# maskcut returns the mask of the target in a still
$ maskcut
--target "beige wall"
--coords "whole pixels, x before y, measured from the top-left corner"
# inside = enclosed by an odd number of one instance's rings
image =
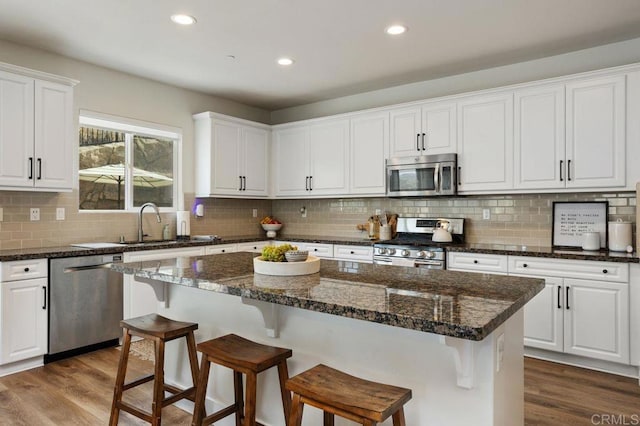
[[[551,246],[552,201],[609,201],[609,220],[621,219],[635,222],[636,208],[636,192],[607,193],[486,196],[462,196],[454,198],[413,198],[397,199],[379,198],[308,200],[279,200],[273,202],[273,214],[286,225],[281,230],[281,236],[326,236],[366,238],[367,234],[356,229],[357,224],[364,223],[378,208],[402,216],[447,217],[465,217],[465,232],[467,241],[473,243],[510,244],[536,246]],[[490,209],[491,220],[482,220],[482,209]],[[299,210],[304,205],[307,210],[307,217],[302,219]]]
[[[180,128],[183,132],[183,188],[186,194],[194,192],[194,159],[192,114],[207,111],[213,111],[260,122],[268,122],[270,116],[267,111],[219,98],[179,88],[31,48],[0,40],[0,61],[79,80],[74,92],[74,111],[76,115],[82,109],[158,123]],[[47,193],[0,191],[0,206],[3,210],[3,220],[0,224],[0,249],[9,249],[64,245],[72,242],[91,241],[116,241],[121,234],[128,239],[135,239],[137,234],[137,216],[133,213],[78,213],[78,191],[70,193]],[[153,215],[145,215],[145,230],[149,231],[152,238],[160,238],[162,226],[157,224]],[[39,207],[41,211],[41,221],[30,222],[28,212],[30,207]],[[64,207],[66,211],[66,221],[55,221],[55,207]],[[162,223],[169,223],[175,236],[175,215],[164,214]],[[202,233],[216,233],[219,229],[215,225],[207,232],[195,226]],[[233,226],[221,229],[221,235],[228,229],[239,229]]]
[[[396,104],[515,84],[617,66],[640,62],[640,38],[630,40],[539,59],[461,74],[408,84],[309,104],[271,112],[271,124],[277,124]]]

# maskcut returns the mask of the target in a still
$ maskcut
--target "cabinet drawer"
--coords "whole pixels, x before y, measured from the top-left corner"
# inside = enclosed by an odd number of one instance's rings
[[[124,262],[140,262],[144,261],[168,259],[179,257],[189,257],[200,256],[204,254],[204,247],[195,247],[193,248],[188,248],[166,249],[132,252],[125,252],[123,258]]]
[[[334,248],[332,244],[323,244],[309,243],[305,243],[300,246],[304,246],[304,250],[308,250],[309,254],[310,255],[322,258],[333,258],[334,254]]]
[[[31,260],[0,262],[1,277],[0,281],[12,281],[47,277],[48,273],[48,264],[47,259],[29,259]]]
[[[509,256],[509,273],[514,274],[526,274],[544,276],[551,276],[567,278],[574,278],[616,282],[628,282],[629,278],[629,269],[628,264],[623,263],[557,259],[530,257]]]
[[[260,241],[258,242],[257,242],[238,243],[237,247],[237,251],[244,251],[261,253],[263,247],[268,246],[269,246],[271,242],[269,241]]]
[[[207,246],[205,249],[205,254],[208,255],[227,253],[236,252],[237,250],[237,245],[235,244],[222,244],[224,245]]]
[[[337,245],[336,245],[335,244],[333,253],[335,259],[353,260],[371,263],[373,256],[373,248],[370,246]]]
[[[508,270],[507,263],[507,256],[471,253],[466,253],[450,252],[448,255],[448,263],[446,268],[450,270],[456,270],[474,272],[492,273],[499,274],[506,274]]]

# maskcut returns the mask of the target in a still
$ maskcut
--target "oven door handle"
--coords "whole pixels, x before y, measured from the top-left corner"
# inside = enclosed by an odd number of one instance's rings
[[[430,265],[439,266],[443,265],[443,262],[442,261],[434,260],[420,260],[416,259],[415,261],[414,259],[414,266],[417,267],[421,266],[422,265]]]
[[[440,164],[438,163],[435,168],[434,171],[434,189],[437,193],[441,193],[440,182]]]
[[[106,264],[102,264],[85,266],[70,267],[64,268],[63,272],[66,273],[78,272],[83,271],[89,270],[104,269],[111,269],[112,263],[104,263]]]

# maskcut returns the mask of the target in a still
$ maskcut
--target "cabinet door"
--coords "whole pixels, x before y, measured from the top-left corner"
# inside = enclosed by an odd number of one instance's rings
[[[212,161],[213,169],[211,173],[213,194],[224,195],[240,195],[242,186],[239,162],[241,142],[241,134],[242,128],[239,124],[217,120],[213,122],[212,132],[213,144],[213,159]]]
[[[527,346],[561,352],[563,351],[563,313],[564,309],[563,296],[563,278],[545,277],[545,288],[526,304],[524,308],[524,344]]]
[[[593,79],[567,84],[567,109],[566,113],[567,133],[566,154],[568,165],[567,187],[572,188],[625,186],[625,180],[625,75]]]
[[[308,152],[310,181],[308,195],[341,195],[348,194],[349,120],[338,120],[311,126],[308,130]]]
[[[628,308],[629,298],[628,284],[574,279],[564,279],[565,287],[565,301],[564,322],[565,352],[583,356],[621,363],[629,363],[629,312]]]
[[[0,71],[0,186],[11,187],[33,187],[32,164],[34,155],[33,151],[34,111],[34,79]]]
[[[564,85],[554,85],[520,90],[515,92],[514,97],[514,187],[524,189],[564,188],[566,179],[565,140],[565,125]]]
[[[513,182],[513,94],[504,94],[477,96],[462,100],[458,105],[458,160],[460,176],[458,182],[460,191],[479,191],[512,189]]]
[[[4,364],[43,355],[47,352],[47,304],[46,300],[47,278],[5,282],[0,283],[1,291],[1,303],[2,313],[0,325],[1,340],[0,351],[0,363]]]
[[[267,131],[263,129],[248,127],[245,126],[243,130],[243,144],[241,154],[241,159],[243,167],[242,175],[244,179],[242,195],[253,196],[268,196],[268,147],[269,135]]]
[[[350,120],[351,131],[350,136],[350,194],[385,195],[386,187],[385,160],[388,156],[389,142],[389,114],[385,112],[357,116]]]
[[[390,157],[395,157],[410,156],[423,153],[422,142],[421,115],[421,111],[420,107],[391,110],[390,115]]]
[[[77,142],[77,134],[74,138],[73,103],[73,88],[64,85],[36,80],[35,85],[35,134],[34,139],[35,155],[34,164],[35,184],[36,188],[63,189],[71,190],[74,184],[73,171],[74,147]]]
[[[452,153],[456,152],[456,104],[449,102],[436,102],[422,107],[422,129],[424,141],[424,153],[429,154],[437,154]]]
[[[306,195],[308,186],[308,166],[306,144],[306,128],[302,127],[296,127],[287,129],[277,130],[274,134],[274,158],[276,166],[274,170],[275,180],[275,191],[277,196],[291,196]]]

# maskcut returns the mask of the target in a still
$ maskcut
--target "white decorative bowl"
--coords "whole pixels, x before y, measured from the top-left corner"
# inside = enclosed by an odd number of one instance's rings
[[[266,231],[267,231],[267,234],[266,234],[268,238],[275,238],[276,236],[276,231],[280,230],[282,228],[283,224],[261,224],[262,228]]]
[[[320,268],[320,259],[313,256],[309,256],[305,261],[297,262],[271,262],[262,260],[262,257],[256,257],[253,259],[254,265],[254,272],[259,274],[280,276],[284,276],[307,275],[317,273]]]
[[[293,250],[285,252],[285,257],[288,263],[289,262],[300,262],[305,261],[308,257],[308,251],[296,250]]]

